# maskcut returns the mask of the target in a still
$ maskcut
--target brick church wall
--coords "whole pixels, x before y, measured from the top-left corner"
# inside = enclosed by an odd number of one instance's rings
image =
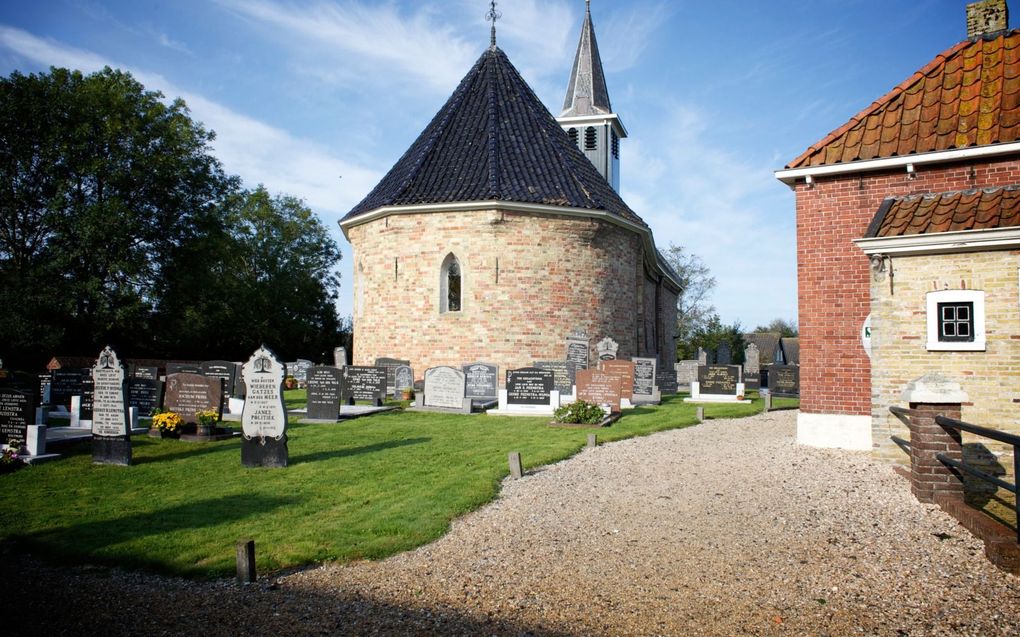
[[[1020,184],[1020,159],[978,163],[945,164],[936,167],[918,166],[917,178],[909,179],[905,169],[817,178],[813,187],[800,182],[796,186],[799,321],[801,357],[801,408],[804,413],[866,416],[871,414],[871,363],[860,342],[861,328],[870,311],[870,270],[868,258],[851,241],[862,237],[885,197]]]
[[[575,327],[588,331],[594,345],[607,334],[619,343],[619,358],[644,354],[639,339],[644,303],[643,243],[639,234],[600,220],[502,211],[470,211],[392,215],[350,228],[347,234],[354,249],[354,364],[369,365],[382,356],[410,359],[419,380],[428,366],[461,364],[478,360],[496,363],[502,369],[530,366],[534,360],[561,359],[565,354],[565,338]],[[440,272],[443,261],[452,252],[462,267],[462,311],[440,313]]]

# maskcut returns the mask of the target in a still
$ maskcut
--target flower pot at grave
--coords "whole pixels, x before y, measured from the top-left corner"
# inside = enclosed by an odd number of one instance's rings
[[[212,427],[210,425],[198,424],[196,428],[196,434],[199,436],[205,436],[207,437],[211,435],[211,431]]]
[[[402,391],[402,399],[405,400],[412,400],[414,397],[414,393],[412,389],[406,389]]]

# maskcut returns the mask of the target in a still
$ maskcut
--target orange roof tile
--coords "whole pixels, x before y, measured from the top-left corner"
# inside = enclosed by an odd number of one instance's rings
[[[986,39],[980,38],[959,43],[938,55],[934,60],[793,160],[786,168],[800,168],[986,145],[1020,140],[1020,29]]]
[[[869,227],[866,238],[931,234],[953,231],[980,230],[1013,227],[1020,227],[1020,185],[1004,187],[888,198],[883,202]]]

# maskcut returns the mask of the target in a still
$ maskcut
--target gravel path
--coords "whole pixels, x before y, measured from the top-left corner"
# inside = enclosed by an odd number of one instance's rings
[[[1020,579],[1003,573],[984,560],[982,544],[936,507],[915,502],[905,479],[860,453],[805,448],[794,445],[796,412],[787,410],[740,420],[710,421],[696,427],[605,445],[505,484],[498,501],[455,522],[449,534],[431,545],[380,562],[321,566],[265,581],[242,592],[228,582],[201,584],[101,569],[76,569],[69,576],[25,558],[5,555],[2,593],[6,609],[25,607],[23,634],[280,635],[317,634],[750,635],[1020,635]],[[15,579],[13,568],[33,575]]]

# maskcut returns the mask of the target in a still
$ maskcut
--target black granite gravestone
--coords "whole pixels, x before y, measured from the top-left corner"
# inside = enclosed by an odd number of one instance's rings
[[[159,376],[159,368],[152,366],[146,366],[133,365],[131,377],[135,378],[153,380],[158,380]]]
[[[129,378],[126,382],[126,389],[128,406],[136,408],[140,417],[149,417],[154,410],[162,406],[163,390],[163,382],[156,379],[140,378]]]
[[[80,396],[82,393],[82,384],[85,378],[86,372],[81,369],[57,369],[52,371],[51,382],[51,404],[58,406],[63,406],[69,408],[72,396]]]
[[[573,393],[573,387],[576,371],[572,362],[564,360],[562,361],[535,361],[533,367],[540,369],[544,369],[551,370],[554,375],[554,389],[562,395],[569,395]]]
[[[498,399],[498,369],[497,365],[481,362],[476,362],[461,366],[465,376],[465,396],[475,401],[482,402],[490,402]]]
[[[381,406],[387,394],[387,369],[379,367],[357,366],[347,366],[341,370],[342,374],[342,400],[351,406],[357,401],[369,401],[377,406]]]
[[[201,367],[199,363],[175,362],[168,362],[166,365],[166,374],[168,377],[172,374],[182,373],[197,374],[201,374]]]
[[[199,365],[202,375],[212,378],[220,378],[223,382],[223,403],[225,407],[229,405],[229,399],[233,393],[236,380],[237,368],[233,362],[224,360],[213,360],[203,362]],[[229,408],[223,410],[229,412]]]
[[[776,396],[787,397],[799,397],[799,366],[795,365],[771,365],[769,369],[768,380],[768,385],[771,393]]]
[[[715,360],[717,365],[730,365],[732,361],[732,357],[730,345],[724,342],[717,346]]]
[[[91,377],[85,377],[82,382],[82,389],[79,413],[79,420],[89,422],[93,419],[94,392],[94,383]]]
[[[533,368],[507,370],[506,377],[507,405],[549,405],[551,398],[551,393],[554,389],[554,374],[552,370]]]
[[[374,367],[386,369],[386,383],[387,391],[392,392],[395,388],[395,371],[397,367],[404,366],[410,366],[411,362],[407,360],[392,358],[381,357],[376,359]]]
[[[307,419],[338,421],[340,408],[342,375],[340,370],[334,367],[318,366],[307,371]]]
[[[34,423],[34,415],[35,409],[32,392],[22,391],[9,387],[0,387],[0,443],[6,444],[16,441],[23,444],[27,439],[28,426]]]
[[[740,367],[728,365],[711,365],[699,367],[698,371],[699,393],[704,394],[737,396],[737,385],[740,381]]]
[[[632,359],[634,366],[633,393],[632,401],[637,402],[650,401],[655,399],[656,382],[656,373],[657,361],[653,358],[648,358],[636,357]]]

